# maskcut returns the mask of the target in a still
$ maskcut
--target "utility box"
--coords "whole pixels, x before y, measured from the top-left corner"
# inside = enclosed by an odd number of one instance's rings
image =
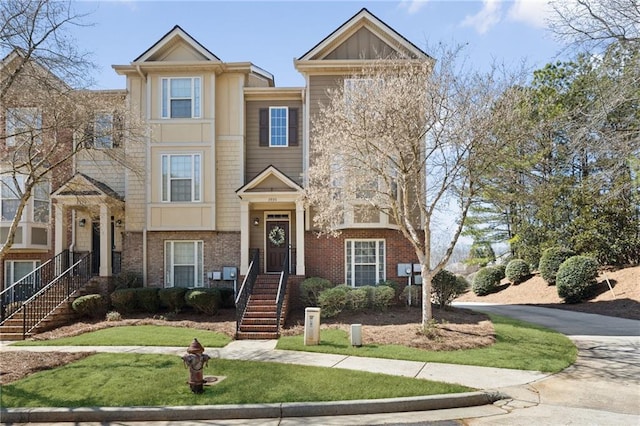
[[[407,277],[411,275],[412,275],[412,264],[410,263],[400,263],[398,264],[397,265],[397,276],[400,277]]]
[[[320,313],[321,309],[317,307],[306,307],[305,310],[304,342],[304,345],[318,345],[320,338]]]
[[[237,278],[237,268],[235,267],[223,267],[222,272],[222,279],[225,280],[236,280]]]
[[[362,345],[362,325],[360,324],[352,324],[350,330],[351,345],[357,347],[361,347]]]

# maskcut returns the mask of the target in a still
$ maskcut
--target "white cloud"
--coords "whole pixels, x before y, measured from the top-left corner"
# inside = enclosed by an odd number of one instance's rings
[[[483,0],[483,6],[481,10],[474,15],[467,15],[461,23],[462,26],[467,26],[475,28],[478,33],[483,34],[487,32],[492,27],[501,21],[501,2],[498,0]]]
[[[422,7],[426,5],[429,0],[401,0],[400,5],[400,7],[406,9],[409,14],[414,14],[418,12]]]
[[[509,10],[507,14],[508,19],[518,22],[522,22],[533,27],[542,28],[546,27],[546,21],[552,11],[552,9],[547,0],[515,0]]]

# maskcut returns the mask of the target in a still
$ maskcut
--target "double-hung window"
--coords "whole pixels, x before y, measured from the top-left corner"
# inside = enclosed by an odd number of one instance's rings
[[[12,176],[3,176],[0,181],[1,188],[0,191],[0,199],[1,207],[0,205],[1,219],[3,221],[9,221],[13,220],[17,213],[20,202],[22,192],[23,180],[23,176],[18,175],[15,181]]]
[[[40,260],[9,260],[5,262],[5,287],[7,287],[23,278],[35,270],[40,264]]]
[[[269,107],[269,146],[273,147],[286,146],[288,145],[288,107]]]
[[[164,154],[162,157],[162,202],[197,202],[201,200],[201,154]]]
[[[165,287],[203,287],[203,241],[165,241]]]
[[[179,78],[161,78],[162,95],[161,93],[162,101],[161,110],[162,118],[201,118],[201,81],[200,77],[183,77]]]
[[[41,114],[38,108],[30,107],[22,107],[20,108],[8,108],[6,112],[6,146],[11,147],[41,143],[42,123],[42,119]]]
[[[374,285],[386,279],[385,268],[385,240],[370,240],[346,240],[346,283],[352,287],[370,285]]]
[[[259,109],[259,145],[265,147],[279,147],[298,146],[298,108],[291,108],[284,106],[270,106],[272,107]]]
[[[108,149],[113,147],[114,122],[114,116],[110,113],[97,113],[95,116],[93,132],[93,147],[100,149]]]

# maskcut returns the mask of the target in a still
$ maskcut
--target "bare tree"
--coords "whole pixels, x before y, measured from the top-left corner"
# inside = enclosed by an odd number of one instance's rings
[[[607,45],[614,41],[625,43],[640,43],[640,3],[636,0],[556,0],[551,3],[555,15],[550,20],[550,26],[553,32],[564,41],[568,41],[577,45],[586,47]]]
[[[311,159],[307,197],[313,212],[314,225],[322,232],[335,234],[349,225],[349,216],[384,213],[411,244],[421,265],[423,288],[422,322],[424,326],[433,317],[430,301],[432,277],[443,269],[452,254],[471,204],[475,200],[478,189],[476,176],[492,165],[491,159],[501,150],[492,134],[493,121],[500,114],[508,114],[511,110],[503,96],[500,106],[495,101],[512,82],[499,77],[497,69],[485,75],[465,71],[458,66],[459,49],[451,50],[442,47],[438,62],[417,60],[381,60],[357,73],[342,86],[329,91],[328,100],[312,120]],[[445,210],[449,220],[449,241],[441,257],[434,259],[432,235],[439,210]]]
[[[102,142],[107,141],[114,146],[121,142],[125,137],[130,138],[139,124],[124,120],[124,92],[96,92],[84,89],[91,83],[90,77],[93,66],[86,54],[78,52],[76,45],[68,32],[69,27],[82,24],[83,15],[74,14],[70,2],[42,0],[9,0],[0,2],[0,50],[4,57],[0,63],[0,108],[4,131],[0,135],[0,188],[3,202],[2,221],[11,223],[6,240],[0,243],[0,260],[13,245],[16,231],[23,217],[23,213],[30,200],[42,200],[40,212],[34,206],[33,219],[48,223],[51,216],[48,200],[50,191],[71,175],[74,157],[83,152],[90,158]],[[98,155],[110,158],[112,164],[127,165],[123,149],[101,149]]]

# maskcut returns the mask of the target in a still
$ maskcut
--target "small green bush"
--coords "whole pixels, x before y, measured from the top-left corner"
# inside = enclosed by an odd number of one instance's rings
[[[178,287],[174,287],[170,288],[163,288],[159,290],[158,295],[159,300],[162,307],[172,312],[179,312],[184,309],[186,304],[185,297],[187,290],[186,288]]]
[[[350,290],[346,285],[341,285],[322,291],[318,297],[318,304],[321,309],[321,317],[329,318],[336,316],[345,309],[347,302],[347,295]]]
[[[143,285],[143,281],[142,277],[138,274],[134,272],[122,272],[116,277],[115,284],[115,290],[121,289],[132,288],[141,288]]]
[[[185,296],[186,304],[200,312],[209,315],[215,315],[221,305],[221,292],[216,288],[203,288],[201,289],[196,289],[188,290]]]
[[[374,287],[372,304],[371,307],[376,310],[380,310],[384,311],[388,309],[393,303],[395,298],[395,290],[391,287],[384,285],[380,285],[375,287]]]
[[[137,308],[136,301],[136,290],[133,288],[125,288],[116,290],[110,295],[111,301],[113,308],[119,312],[124,313],[131,313],[135,312]]]
[[[105,317],[106,321],[110,322],[113,321],[118,321],[122,320],[122,317],[120,313],[116,311],[111,311],[107,313]]]
[[[221,295],[221,308],[223,308],[230,309],[235,308],[235,302],[234,289],[232,288],[223,287],[219,288]]]
[[[421,306],[422,302],[422,285],[413,285],[411,286],[405,286],[401,294],[400,299],[402,301],[407,305],[416,306]],[[411,294],[411,298],[409,298],[409,294]]]
[[[583,256],[573,256],[562,263],[559,268],[556,277],[556,283],[558,294],[567,303],[577,303],[588,298],[592,293],[593,289],[597,283],[598,267],[597,263],[594,259]]]
[[[72,302],[72,309],[78,314],[83,317],[87,317],[95,319],[103,318],[108,309],[108,301],[106,297],[100,294],[87,294],[89,295],[82,296],[76,299]]]
[[[529,266],[525,260],[519,259],[513,259],[507,264],[505,273],[507,278],[510,282],[514,284],[518,284],[528,279],[530,275],[530,271]]]
[[[443,308],[448,305],[457,297],[463,293],[468,289],[468,283],[464,280],[458,280],[456,275],[446,270],[441,270],[432,278],[432,282],[431,284],[434,303],[436,303],[439,307]]]
[[[542,254],[539,264],[539,270],[542,277],[549,285],[554,285],[556,281],[556,275],[561,264],[569,258],[575,255],[573,251],[569,249],[561,247],[552,247],[545,250]]]
[[[363,288],[356,288],[347,292],[346,297],[346,309],[356,312],[366,309],[368,303],[367,296],[367,291]]]
[[[500,275],[500,280],[506,277],[506,264],[502,263],[498,264],[492,265],[492,267],[498,270]]]
[[[135,288],[136,300],[136,307],[140,310],[144,312],[151,313],[156,313],[159,311],[161,303],[158,294],[159,289],[155,288],[146,287],[148,288]]]
[[[328,280],[323,278],[315,277],[311,277],[306,279],[301,283],[300,288],[300,294],[301,300],[305,306],[312,307],[319,306],[319,294],[328,289],[332,288],[332,283]]]
[[[483,296],[488,294],[495,290],[500,282],[502,274],[500,270],[494,267],[484,267],[479,270],[476,274],[473,281],[472,289],[476,295]]]

